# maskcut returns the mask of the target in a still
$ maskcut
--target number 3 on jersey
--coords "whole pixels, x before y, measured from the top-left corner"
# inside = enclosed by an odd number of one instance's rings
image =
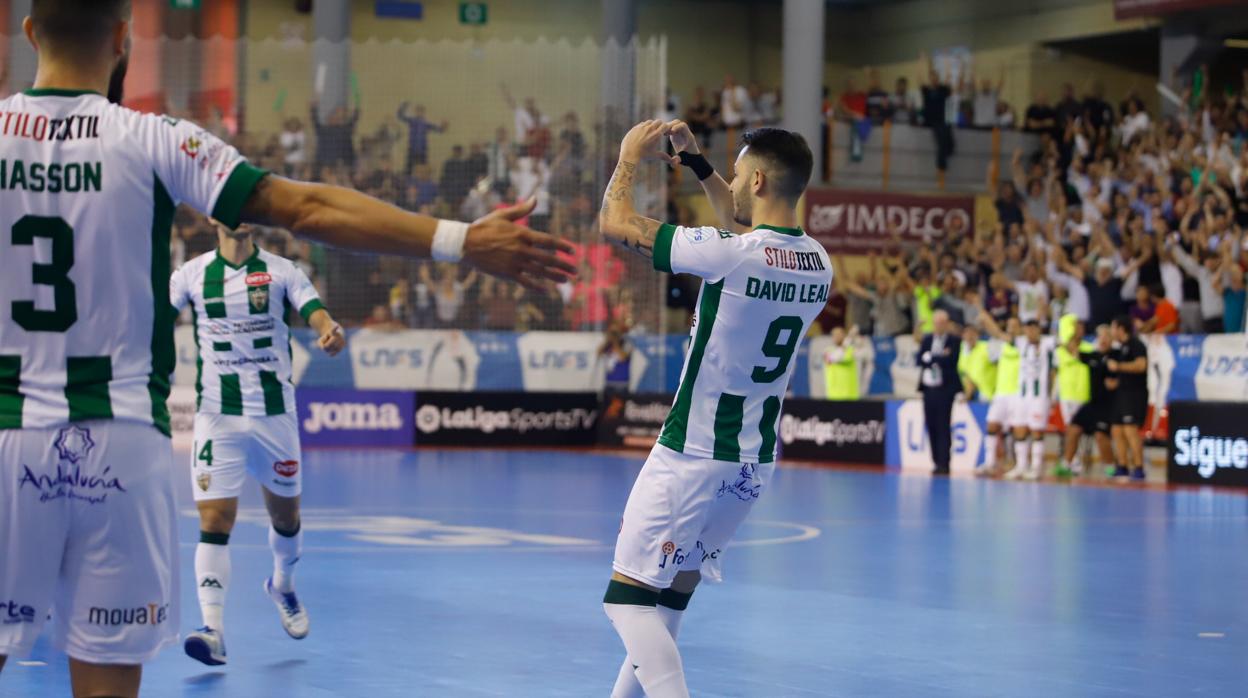
[[[793,356],[800,342],[804,326],[803,318],[795,316],[781,316],[772,322],[768,328],[761,351],[765,357],[777,359],[776,365],[770,369],[760,366],[754,366],[750,377],[755,383],[766,384],[773,382],[785,375]]]
[[[32,280],[35,285],[44,285],[54,287],[54,306],[52,310],[37,310],[34,300],[12,301],[12,317],[17,324],[29,332],[66,332],[76,321],[78,316],[75,284],[67,276],[74,263],[74,247],[73,230],[62,218],[27,215],[16,222],[11,231],[11,243],[15,246],[33,246],[37,237],[51,240],[51,264],[33,263],[32,268]]]

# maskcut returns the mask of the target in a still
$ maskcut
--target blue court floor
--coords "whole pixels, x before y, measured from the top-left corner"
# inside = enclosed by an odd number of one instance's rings
[[[726,583],[696,593],[680,636],[688,679],[694,696],[1248,696],[1248,497],[1238,493],[1138,490],[965,480],[830,469],[781,468],[725,560]],[[259,498],[252,492],[231,543],[234,567],[226,619],[230,665],[215,671],[170,648],[146,669],[144,696],[316,697],[329,696],[607,696],[624,652],[600,607],[619,516],[642,457],[566,453],[468,451],[366,452],[322,451],[305,454],[306,549],[295,580],[311,616],[311,636],[300,643],[287,638],[260,587],[271,566]],[[0,678],[0,696],[68,696],[65,660],[41,642],[31,663],[11,660]],[[183,526],[183,632],[199,624],[191,564],[197,532],[187,477]]]

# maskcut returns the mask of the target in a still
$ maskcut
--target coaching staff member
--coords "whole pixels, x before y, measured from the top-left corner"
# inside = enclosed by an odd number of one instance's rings
[[[1141,431],[1146,418],[1149,399],[1147,381],[1147,348],[1135,334],[1133,322],[1130,317],[1124,315],[1115,318],[1111,326],[1112,335],[1117,347],[1106,364],[1108,369],[1117,378],[1117,386],[1111,431],[1115,449],[1119,458],[1113,477],[1117,480],[1128,480],[1142,482],[1146,480],[1143,457],[1143,443]]]
[[[934,475],[949,475],[952,442],[951,433],[952,412],[956,395],[961,392],[962,387],[957,370],[960,348],[960,339],[952,333],[948,314],[941,309],[933,313],[932,322],[933,332],[921,340],[918,355],[918,364],[921,370],[919,388],[923,396],[925,423],[934,464]]]

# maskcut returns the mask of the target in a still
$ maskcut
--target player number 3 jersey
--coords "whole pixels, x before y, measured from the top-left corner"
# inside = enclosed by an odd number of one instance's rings
[[[173,314],[169,308],[170,236],[175,206],[181,201],[231,227],[237,225],[243,205],[265,173],[249,165],[236,150],[192,123],[127,110],[92,92],[40,88],[0,100],[0,429],[55,428],[80,420],[117,419],[152,424],[168,435],[169,417],[166,402],[174,363]]]
[[[778,421],[800,343],[828,300],[832,278],[831,265],[824,247],[799,229],[762,226],[741,236],[707,227],[689,228],[664,225],[657,232],[653,262],[658,271],[695,274],[704,280],[699,296],[690,345],[673,407],[664,425],[659,443],[677,452],[721,461],[767,463],[774,462]]]
[[[213,414],[259,416],[282,414],[295,411],[289,319],[292,308],[306,319],[323,306],[310,280],[293,262],[259,249],[241,265],[230,264],[216,250],[189,261],[177,270],[170,280],[170,301],[178,311],[191,306],[198,356],[196,384],[198,412]]]

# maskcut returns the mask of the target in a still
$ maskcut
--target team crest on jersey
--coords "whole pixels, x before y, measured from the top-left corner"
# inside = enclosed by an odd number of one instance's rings
[[[203,141],[194,136],[188,136],[183,142],[180,148],[183,153],[193,160],[199,156]]]
[[[207,472],[201,472],[196,477],[196,481],[201,490],[206,492],[210,488],[212,476]]]
[[[267,284],[260,286],[249,286],[247,292],[250,305],[252,310],[256,312],[260,312],[267,311],[269,299],[269,288]]]

